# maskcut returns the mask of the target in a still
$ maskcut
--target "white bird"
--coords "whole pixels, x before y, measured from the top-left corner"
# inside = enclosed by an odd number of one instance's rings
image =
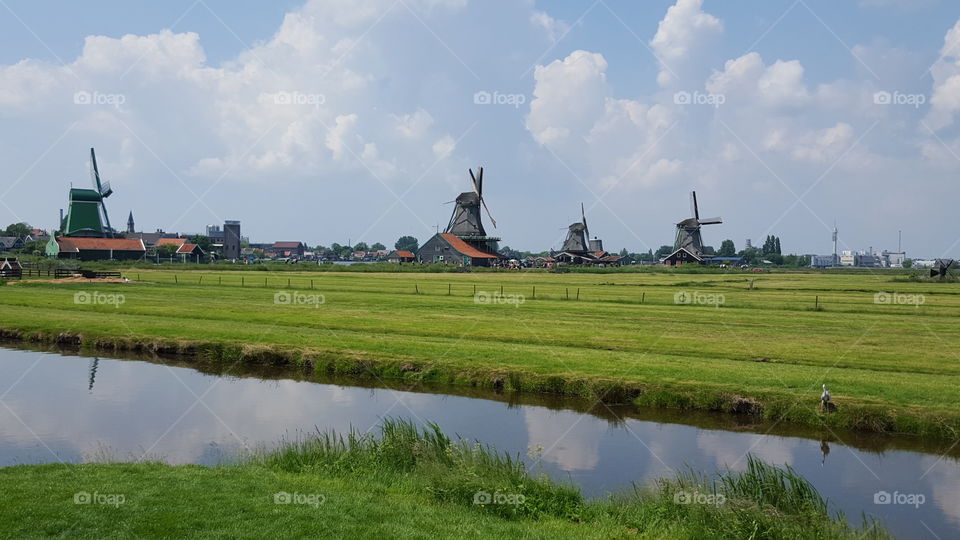
[[[829,393],[825,384],[823,384],[823,391],[821,396],[821,400],[823,407],[827,407],[830,401],[831,397],[830,393]]]

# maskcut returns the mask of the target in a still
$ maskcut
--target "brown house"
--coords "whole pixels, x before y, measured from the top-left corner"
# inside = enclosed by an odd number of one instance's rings
[[[460,266],[491,266],[504,258],[501,254],[483,251],[452,234],[446,233],[440,233],[435,235],[423,245],[417,253],[419,262],[452,264]]]
[[[269,250],[275,257],[298,258],[302,258],[306,249],[306,245],[304,243],[295,241],[279,241],[274,243]]]
[[[129,239],[107,238],[69,237],[63,237],[49,241],[46,254],[63,259],[96,260],[136,260],[143,259],[145,255],[145,248],[143,242],[139,238]]]

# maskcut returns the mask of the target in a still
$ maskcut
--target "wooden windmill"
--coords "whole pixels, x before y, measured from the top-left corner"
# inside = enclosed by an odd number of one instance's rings
[[[455,206],[449,222],[444,232],[452,234],[465,240],[487,238],[481,218],[480,208],[482,205],[495,229],[497,224],[490,212],[483,197],[483,168],[479,167],[476,176],[471,168],[469,172],[472,183],[473,191],[462,193],[454,200]]]
[[[70,188],[68,212],[61,225],[61,233],[67,236],[113,237],[113,230],[110,223],[104,200],[112,194],[112,189],[109,182],[101,182],[94,149],[90,148],[90,173],[94,189]]]
[[[675,251],[683,248],[700,258],[703,254],[703,243],[701,233],[701,226],[706,225],[719,224],[723,222],[720,217],[700,219],[698,205],[695,191],[691,191],[691,211],[693,216],[682,221],[676,224],[676,237],[674,247]]]

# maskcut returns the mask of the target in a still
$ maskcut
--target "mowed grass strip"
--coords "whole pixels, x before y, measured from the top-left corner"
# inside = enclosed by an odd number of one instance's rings
[[[926,416],[928,422],[950,425],[960,414],[960,339],[956,330],[960,314],[960,287],[954,284],[896,282],[888,275],[782,274],[743,275],[635,274],[328,274],[248,272],[190,272],[137,271],[125,273],[142,282],[123,284],[19,283],[5,286],[0,295],[0,327],[30,332],[84,334],[86,340],[156,339],[260,345],[397,362],[499,376],[532,374],[566,380],[614,382],[689,395],[732,395],[777,401],[781,413],[795,405],[805,416],[816,417],[821,383],[826,383],[838,404],[878,406],[892,415]],[[123,294],[122,305],[76,304],[75,293]],[[675,304],[673,297],[679,292],[724,300],[720,307]],[[275,303],[276,293],[322,294],[322,304]],[[689,400],[663,400],[652,405],[705,406]],[[876,293],[899,294],[893,303],[876,302]],[[502,290],[507,300],[482,303]],[[813,310],[817,296],[823,310]]]

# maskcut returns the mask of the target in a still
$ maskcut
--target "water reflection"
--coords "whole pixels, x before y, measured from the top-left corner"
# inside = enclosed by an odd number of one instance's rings
[[[773,464],[789,464],[813,482],[832,504],[857,522],[862,512],[879,516],[903,537],[927,537],[927,526],[942,538],[955,537],[960,524],[960,469],[956,457],[939,457],[947,448],[911,439],[841,432],[832,437],[808,428],[783,428],[741,417],[616,407],[549,396],[523,396],[430,386],[365,387],[356,380],[320,379],[267,368],[231,368],[210,364],[187,367],[175,360],[123,361],[100,357],[92,359],[0,349],[0,401],[0,465],[61,461],[161,459],[173,463],[220,464],[244,451],[270,445],[313,429],[373,430],[382,418],[390,416],[434,421],[447,432],[491,444],[524,458],[535,470],[579,484],[588,495],[599,496],[637,484],[647,484],[689,466],[705,472],[744,468],[748,452]],[[874,504],[875,492],[923,493],[928,502],[920,507]]]

